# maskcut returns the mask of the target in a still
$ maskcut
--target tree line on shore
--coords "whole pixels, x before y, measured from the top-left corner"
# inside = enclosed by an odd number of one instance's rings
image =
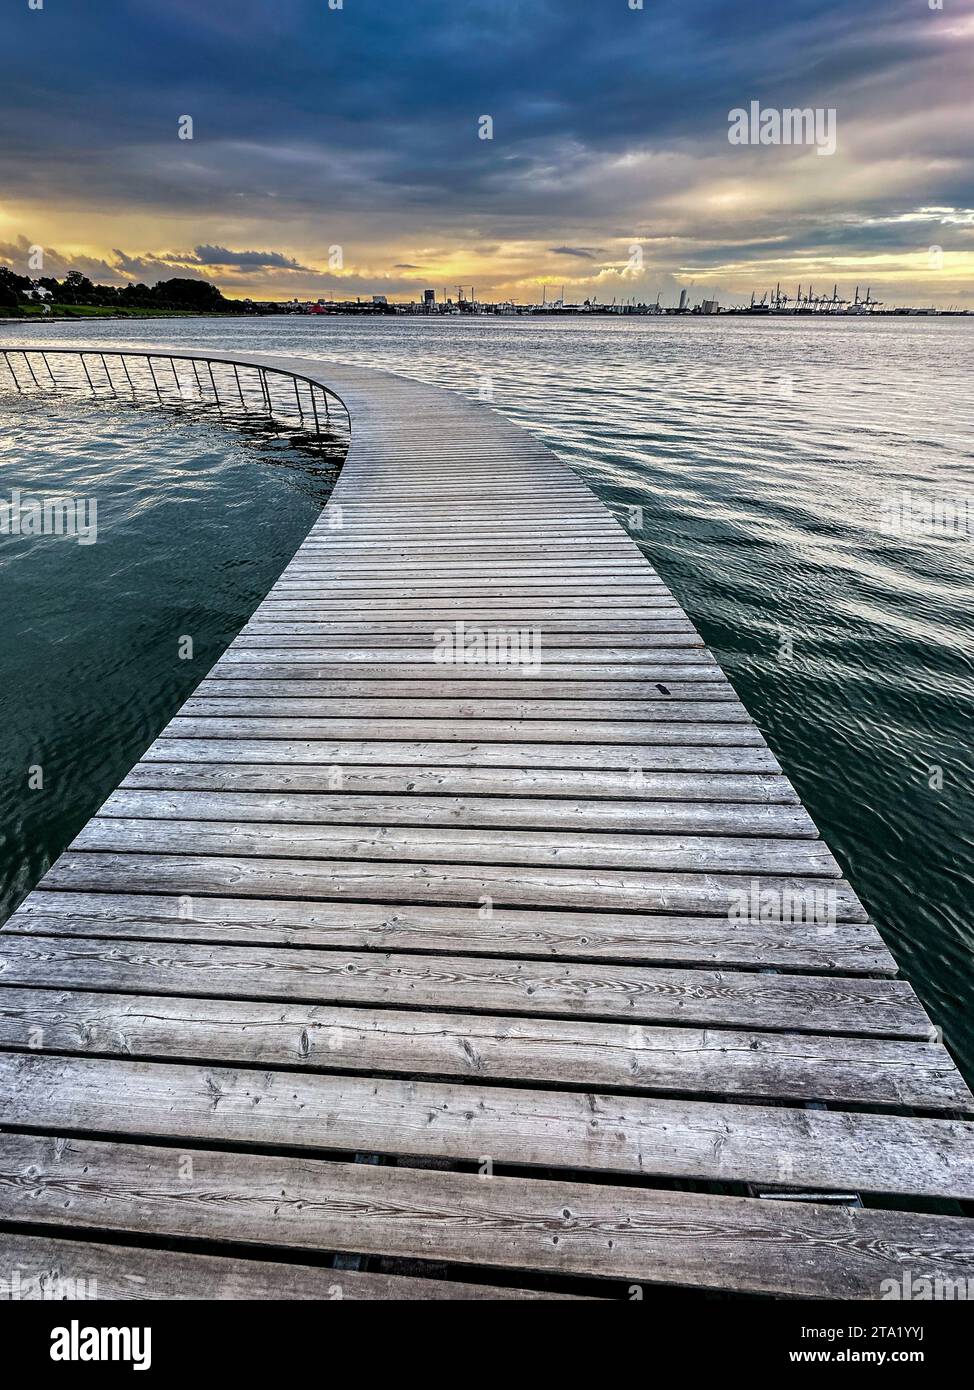
[[[69,271],[62,281],[46,275],[35,279],[17,273],[7,266],[0,266],[0,313],[17,315],[38,302],[60,307],[86,306],[119,311],[146,309],[201,312],[239,312],[242,306],[225,298],[219,289],[211,283],[197,278],[174,278],[160,281],[151,287],[143,283],[120,286],[98,285],[77,270]],[[39,290],[48,291],[49,295],[38,294]]]

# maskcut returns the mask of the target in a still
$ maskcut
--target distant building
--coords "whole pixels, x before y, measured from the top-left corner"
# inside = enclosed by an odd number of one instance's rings
[[[375,305],[387,305],[388,301],[387,296],[375,294],[372,297],[372,303]]]
[[[709,299],[702,302],[701,307],[701,314],[710,315],[719,313],[719,306],[716,300]]]
[[[688,293],[687,289],[682,289],[680,295],[678,312],[683,313],[687,311],[688,297]]]
[[[431,289],[425,289],[423,297],[423,303],[425,312],[431,313],[435,312],[435,290]]]

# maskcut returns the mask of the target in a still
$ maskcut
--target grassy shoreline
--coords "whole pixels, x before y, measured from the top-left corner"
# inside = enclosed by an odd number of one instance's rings
[[[189,317],[223,316],[209,313],[202,314],[196,311],[145,307],[135,307],[123,309],[92,305],[62,305],[56,304],[51,306],[49,313],[43,313],[41,306],[26,305],[16,314],[5,312],[1,315],[6,321],[14,322],[22,320],[48,321],[58,319],[122,318]]]

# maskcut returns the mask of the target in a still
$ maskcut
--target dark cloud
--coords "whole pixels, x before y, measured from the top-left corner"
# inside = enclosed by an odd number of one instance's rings
[[[180,263],[241,269],[269,268],[293,271],[307,271],[309,267],[302,265],[298,261],[279,252],[269,251],[233,251],[223,247],[206,245],[198,245],[188,256],[174,256]]]
[[[184,277],[204,280],[208,278],[197,270],[167,257],[159,257],[149,254],[131,255],[118,248],[114,248],[113,280],[120,281],[132,280],[149,283],[162,279],[172,278],[176,273]]]
[[[590,260],[595,260],[599,254],[596,248],[584,247],[560,246],[548,247],[550,252],[554,254]]]

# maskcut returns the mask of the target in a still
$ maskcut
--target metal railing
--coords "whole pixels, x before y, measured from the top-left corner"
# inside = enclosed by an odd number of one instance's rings
[[[1,346],[7,382],[23,395],[47,391],[84,392],[90,397],[113,398],[138,404],[187,405],[215,409],[222,416],[259,414],[303,431],[324,449],[335,445],[336,435],[351,434],[351,419],[346,405],[336,393],[311,377],[285,369],[209,354],[130,349]]]

